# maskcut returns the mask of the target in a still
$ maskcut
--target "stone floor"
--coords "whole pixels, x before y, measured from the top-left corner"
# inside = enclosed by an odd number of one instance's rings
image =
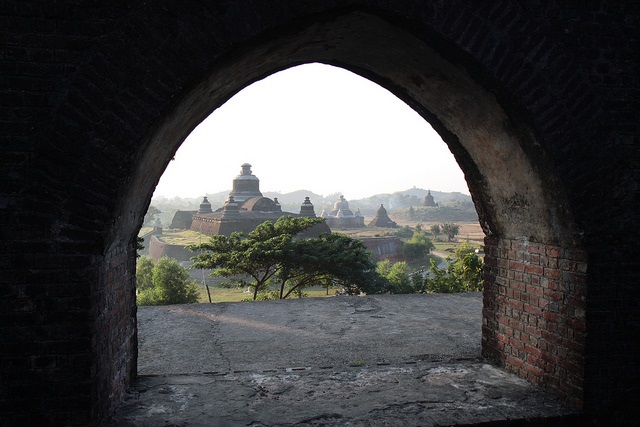
[[[423,426],[524,422],[562,425],[570,423],[575,411],[560,400],[525,381],[487,363],[480,356],[481,294],[455,294],[451,295],[395,295],[239,303],[205,304],[139,308],[139,377],[109,425],[164,426]]]

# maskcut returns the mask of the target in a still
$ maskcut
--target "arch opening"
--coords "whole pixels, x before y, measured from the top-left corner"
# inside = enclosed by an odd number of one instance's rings
[[[279,117],[288,117],[286,108],[273,107],[276,122],[267,133],[273,133],[273,135],[263,135],[261,139],[267,141],[259,144],[243,143],[253,135],[251,132],[240,132],[239,136],[214,127],[229,127],[233,131],[238,125],[221,122],[222,118],[229,120],[234,113],[239,114],[238,110],[243,109],[244,123],[254,125],[253,119],[263,120],[263,114],[269,115],[262,110],[268,106],[255,106],[261,102],[258,98],[265,95],[265,88],[258,89],[254,86],[255,91],[250,98],[247,93],[252,91],[246,87],[237,101],[237,105],[231,107],[227,104],[212,114],[207,120],[209,123],[204,122],[191,135],[176,154],[174,166],[186,175],[189,170],[188,179],[180,179],[173,173],[173,181],[189,182],[180,186],[170,186],[165,182],[163,183],[172,190],[164,190],[166,195],[176,195],[177,187],[183,190],[193,182],[194,166],[191,163],[189,167],[177,168],[179,162],[184,162],[187,154],[181,151],[186,148],[195,153],[197,150],[199,158],[204,157],[201,167],[196,169],[203,169],[200,179],[210,181],[201,187],[210,190],[217,185],[222,194],[207,194],[207,203],[212,205],[214,210],[220,208],[230,193],[230,176],[218,173],[214,175],[220,182],[218,183],[211,182],[211,169],[227,169],[230,166],[237,178],[251,176],[251,184],[243,190],[255,190],[256,176],[251,175],[252,169],[260,179],[259,191],[274,189],[268,180],[263,180],[263,174],[269,172],[269,169],[286,169],[287,180],[294,180],[295,183],[284,182],[284,184],[293,185],[290,190],[313,190],[316,193],[314,197],[322,193],[316,186],[321,185],[325,189],[324,194],[335,196],[332,198],[313,199],[316,214],[319,217],[321,203],[324,203],[322,210],[326,208],[330,212],[335,203],[346,204],[346,208],[355,211],[356,207],[366,219],[362,227],[345,227],[350,230],[344,230],[339,226],[330,226],[335,232],[348,233],[358,237],[365,236],[366,240],[373,244],[376,239],[392,240],[394,246],[392,248],[385,247],[385,242],[378,242],[377,250],[372,250],[374,255],[383,255],[379,258],[382,259],[384,255],[395,254],[396,257],[402,257],[401,247],[395,247],[396,241],[400,242],[398,237],[371,237],[374,232],[379,236],[381,232],[384,236],[399,230],[395,228],[364,228],[374,217],[379,206],[377,198],[374,202],[365,203],[366,200],[362,196],[373,196],[375,194],[386,193],[378,188],[393,188],[395,190],[410,189],[413,184],[432,184],[437,178],[440,185],[452,185],[459,192],[469,192],[463,179],[447,184],[447,177],[439,177],[438,174],[416,173],[414,171],[407,171],[407,164],[410,164],[409,168],[418,168],[427,165],[441,168],[439,173],[449,168],[456,169],[448,176],[454,176],[461,173],[446,146],[432,129],[428,130],[431,127],[412,110],[381,87],[371,87],[376,85],[347,71],[337,69],[325,65],[311,66],[306,72],[292,70],[291,72],[283,71],[278,76],[280,81],[287,80],[288,77],[297,78],[304,86],[316,83],[323,78],[332,84],[342,85],[342,91],[349,87],[352,89],[355,84],[363,85],[359,90],[346,90],[347,94],[338,94],[337,91],[320,100],[325,104],[319,109],[331,108],[335,104],[338,111],[318,117],[318,114],[303,123],[298,123],[296,127],[314,130],[317,126],[333,127],[336,120],[340,129],[322,135],[308,135],[316,141],[335,138],[339,141],[328,141],[322,146],[318,146],[309,153],[304,149],[295,149],[285,143],[278,143],[282,139],[291,139],[297,142],[303,140],[306,146],[306,133],[299,130],[296,133],[288,130],[279,130],[280,127],[287,126],[288,119],[280,121]],[[460,339],[446,340],[446,342],[440,342],[440,349],[426,338],[420,338],[420,332],[409,328],[415,327],[417,320],[410,323],[412,326],[405,330],[406,325],[396,320],[403,330],[394,332],[392,337],[395,342],[404,339],[412,343],[422,341],[427,348],[416,350],[415,347],[412,354],[432,352],[430,359],[440,357],[443,360],[456,353],[456,356],[471,359],[480,357],[480,305],[477,293],[475,297],[462,300],[470,306],[464,310],[469,317],[473,318],[474,327],[463,325],[466,331],[474,329],[468,333],[457,331],[446,322],[437,321],[441,326],[437,334],[441,336],[446,334],[445,330]],[[158,355],[144,350],[144,347],[140,346],[141,358],[139,363],[139,372],[145,374],[167,374],[166,368],[175,369],[170,363],[174,363],[182,367],[177,370],[186,374],[188,368],[179,359],[172,362],[165,361],[157,362]],[[477,224],[460,224],[465,231],[460,233],[459,238],[468,244],[473,244],[475,248],[482,244],[482,233]],[[368,362],[371,363],[371,357],[375,357],[372,361],[381,363],[386,360],[384,350],[391,350],[389,343],[382,343],[375,351],[372,349],[359,354],[360,357],[365,357]],[[164,246],[164,252],[153,250],[153,257],[157,261],[163,253],[186,262],[193,253],[178,252],[178,245],[168,248],[169,245]],[[313,108],[307,105],[297,94],[303,89],[297,85],[282,90],[292,90],[296,95],[290,95],[288,101],[293,107],[292,109],[302,109]],[[408,201],[396,196],[394,208],[403,207],[406,212],[409,206],[421,206],[427,191],[420,198],[414,196]],[[359,114],[351,113],[361,118],[356,119],[356,123],[340,127],[342,114],[349,114],[349,110],[360,107],[366,111]],[[209,349],[210,343],[204,343],[192,351],[185,348],[185,360],[192,360],[193,353],[217,354],[215,349]],[[371,123],[384,120],[379,112],[373,119],[371,111],[379,109],[394,115],[398,121],[379,126],[377,123]],[[340,203],[335,192],[337,190],[343,190],[340,184],[348,185],[351,190],[344,194],[357,194],[361,200],[359,201],[350,198],[350,202],[345,201],[341,196]],[[220,143],[229,144],[229,146],[216,152],[217,157],[201,152],[211,147],[204,146],[217,139]],[[427,221],[403,217],[399,226],[422,224],[424,231],[428,231],[430,221]],[[296,213],[301,210],[302,197],[295,201],[295,206],[282,200],[282,210]],[[345,156],[344,144],[353,143],[354,147],[352,155],[357,156],[357,161],[348,159],[335,159],[336,156]],[[324,349],[323,345],[313,351],[316,362],[323,355],[332,360],[333,349]],[[283,321],[289,310],[289,306],[272,306],[273,310],[280,313],[276,323]],[[328,329],[349,329],[348,320],[340,321],[337,317]],[[368,95],[367,101],[360,104],[355,100],[348,106],[339,106],[339,104],[349,104],[349,99],[354,97],[354,94]],[[378,150],[366,150],[363,146],[377,145],[370,140],[373,139],[379,144],[382,140],[386,145]],[[292,157],[275,156],[268,151],[280,152],[282,150],[296,153]],[[337,182],[332,180],[329,184],[323,182],[327,174],[338,175],[342,178]],[[451,220],[456,222],[473,222],[472,214],[467,219],[443,219],[438,223],[447,222]],[[242,206],[251,210],[247,205],[269,199],[259,198],[248,199]],[[411,141],[402,143],[387,133],[392,127],[394,134],[399,138],[403,136]],[[238,176],[238,166],[242,160],[250,156],[252,165],[244,164]],[[210,361],[203,357],[203,365],[208,366],[198,371],[216,371],[216,368],[207,365]],[[191,204],[184,208],[196,208],[202,198],[191,199]],[[325,163],[316,169],[307,162],[325,160]],[[262,325],[256,321],[255,328],[272,330],[271,324]],[[316,93],[325,93],[331,90],[326,82]],[[400,125],[410,127],[411,131],[401,132],[396,130]],[[201,272],[192,275],[193,278],[204,282],[204,273],[200,276]],[[305,348],[301,345],[297,347],[301,350],[290,351],[289,354],[304,353]],[[371,104],[393,104],[366,110]],[[260,138],[265,125],[258,125],[260,131],[253,137]],[[405,172],[410,178],[394,177],[392,175]],[[236,192],[236,185],[247,181],[241,180],[237,182],[234,180],[232,193]],[[174,221],[170,221],[171,216],[162,218],[165,226]],[[420,268],[428,270],[429,262],[424,260]],[[442,259],[449,255],[444,253],[445,249],[441,248],[439,254]],[[372,161],[378,165],[373,170],[364,170],[370,167]],[[313,96],[309,104],[318,102],[319,96]],[[215,302],[220,302],[213,293],[215,292],[212,286],[210,297],[213,296]],[[297,366],[304,366],[304,359],[298,360]],[[334,340],[336,343],[349,341],[344,338]],[[353,132],[357,131],[357,139],[349,136]],[[440,243],[455,248],[455,243]],[[443,190],[437,183],[433,190]],[[439,204],[450,200],[438,198]],[[243,299],[251,299],[251,294],[245,294]],[[303,336],[310,334],[304,330],[299,331]],[[347,130],[348,136],[337,135]],[[228,165],[228,158],[233,158],[235,161]],[[360,182],[350,183],[349,180],[361,180]],[[204,194],[204,191],[194,192],[192,194]],[[210,319],[218,319],[220,316],[211,316]],[[316,150],[326,150],[324,155]],[[369,342],[374,342],[376,337],[371,337]],[[214,117],[217,113],[223,111],[219,117]],[[193,318],[197,321],[200,316],[194,315]],[[375,335],[375,327],[369,332]],[[269,148],[267,149],[259,145],[266,144]],[[280,185],[283,184],[283,177],[280,177]],[[428,322],[422,325],[429,329]],[[385,206],[391,207],[386,203],[390,197],[385,200]],[[416,313],[416,317],[426,313]],[[277,85],[277,87],[287,86],[286,84]],[[362,127],[369,127],[373,129],[361,129]],[[428,313],[433,313],[431,309],[425,311]],[[436,165],[436,163],[445,163],[445,165]],[[257,158],[261,163],[254,163]],[[455,346],[457,349],[455,351],[450,347]],[[432,155],[437,159],[428,158]],[[471,233],[471,243],[468,234]],[[342,317],[348,318],[348,313]],[[457,200],[462,197],[459,193]],[[313,294],[318,297],[319,292]],[[293,137],[286,134],[295,134]],[[385,140],[385,135],[390,139]],[[396,345],[390,346],[397,349]],[[326,291],[329,296],[329,288]],[[373,299],[371,303],[376,305]],[[328,363],[325,361],[322,362],[325,365]],[[366,309],[377,310],[378,308]],[[270,367],[279,366],[275,364]]]

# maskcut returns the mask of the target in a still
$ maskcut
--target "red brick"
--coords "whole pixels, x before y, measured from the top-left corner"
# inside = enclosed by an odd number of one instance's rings
[[[538,296],[543,296],[544,291],[542,290],[544,289],[539,286],[531,285],[527,285],[526,290],[528,294]]]
[[[560,256],[561,248],[557,247],[548,246],[546,249],[546,255],[549,257],[553,257],[557,258]]]
[[[544,245],[540,244],[530,243],[529,246],[529,253],[534,254],[544,254],[546,249],[546,247]]]
[[[543,275],[547,278],[556,279],[560,279],[561,277],[561,270],[553,268],[545,268],[547,267],[543,268]]]
[[[509,287],[514,291],[518,290],[519,291],[524,292],[526,288],[526,286],[523,282],[516,280],[510,280],[509,283]]]
[[[524,304],[523,306],[523,310],[528,313],[537,316],[541,316],[543,312],[539,307],[536,307],[529,304]]]
[[[533,355],[536,359],[541,358],[544,356],[541,350],[537,348],[533,347],[529,345],[525,345],[525,351],[529,354]]]
[[[522,310],[524,305],[521,301],[517,300],[511,300],[508,302],[508,306],[513,309]]]
[[[553,290],[545,289],[544,292],[544,297],[550,300],[555,301],[563,301],[564,297],[564,295],[562,292],[558,292]]]
[[[509,263],[509,267],[510,271],[524,271],[524,265],[522,262],[516,261],[511,261],[510,259]]]
[[[544,267],[554,268],[558,268],[559,261],[558,258],[542,257],[541,256],[540,264]]]
[[[544,376],[544,372],[539,368],[533,364],[528,364],[524,365],[525,372],[529,373],[528,379],[535,381],[541,381]]]
[[[542,275],[544,270],[542,269],[544,268],[538,265],[525,265],[524,267],[524,271],[527,273],[539,275]]]

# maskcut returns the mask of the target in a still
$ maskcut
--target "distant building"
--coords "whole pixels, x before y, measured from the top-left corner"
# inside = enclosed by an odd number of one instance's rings
[[[435,201],[429,190],[428,191],[428,192],[424,199],[423,206],[430,207],[436,207],[439,205]]]
[[[190,229],[192,223],[193,217],[198,211],[183,211],[179,210],[175,213],[169,228],[180,229]]]
[[[348,201],[344,197],[343,195],[340,195],[339,200],[334,203],[333,210],[328,214],[323,211],[321,215],[325,219],[328,226],[333,229],[339,229],[360,228],[365,226],[364,221],[364,216],[360,213],[359,208],[354,214],[350,209]]]
[[[390,219],[385,208],[381,204],[376,213],[376,215],[372,221],[367,225],[372,226],[388,228],[396,228],[399,226],[395,222]]]
[[[209,235],[223,235],[228,236],[235,231],[248,233],[254,230],[256,226],[268,220],[274,222],[279,218],[284,216],[299,217],[316,217],[313,205],[307,196],[303,202],[299,213],[283,212],[277,198],[271,199],[264,197],[259,189],[259,179],[251,173],[251,164],[244,163],[240,174],[233,181],[233,187],[223,207],[213,211],[206,197],[204,197],[199,209],[192,217],[190,229]],[[330,232],[329,226],[324,222],[305,231],[302,236],[314,237],[323,232]]]

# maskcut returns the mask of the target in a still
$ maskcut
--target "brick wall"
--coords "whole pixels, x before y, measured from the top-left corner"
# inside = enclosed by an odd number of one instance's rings
[[[583,383],[585,375],[586,301],[587,256],[584,251],[524,241],[486,237],[485,242],[486,257],[482,336],[483,355],[522,377],[537,383],[560,394],[569,396],[576,405],[581,406],[583,399]]]
[[[135,276],[136,251],[134,247],[115,247],[104,257],[100,277],[92,291],[92,308],[91,319],[93,319],[91,346],[92,353],[91,366],[91,375],[93,379],[92,402],[92,419],[101,419],[110,414],[119,403],[131,379],[135,377],[137,370],[137,346]]]

